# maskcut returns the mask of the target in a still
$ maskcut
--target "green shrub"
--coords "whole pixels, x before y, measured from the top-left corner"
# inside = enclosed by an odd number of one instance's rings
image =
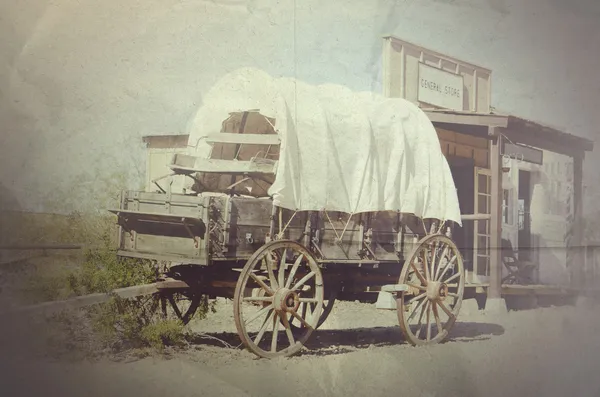
[[[122,299],[115,296],[109,302],[80,309],[83,318],[74,321],[65,313],[60,313],[51,317],[52,323],[62,331],[58,333],[63,337],[64,347],[71,345],[77,340],[79,347],[92,354],[101,351],[121,352],[133,349],[147,349],[162,350],[167,346],[180,347],[186,345],[187,333],[184,326],[176,319],[163,317],[156,296],[144,296],[131,299]],[[113,234],[109,228],[104,228],[95,238],[96,246],[85,250],[81,265],[69,270],[62,269],[40,270],[31,277],[23,289],[26,300],[30,303],[58,300],[95,293],[108,293],[115,289],[151,283],[156,280],[157,270],[153,261],[141,259],[118,257],[113,246]],[[204,318],[210,309],[214,312],[214,307],[210,307],[208,300],[204,298],[194,317]],[[55,345],[59,343],[56,331],[51,335]]]

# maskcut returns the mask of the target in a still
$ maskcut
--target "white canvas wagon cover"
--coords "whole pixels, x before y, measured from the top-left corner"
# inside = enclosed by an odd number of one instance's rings
[[[313,86],[291,78],[274,78],[262,71],[250,68],[243,68],[226,75],[216,83],[203,99],[203,103],[189,126],[190,155],[209,157],[210,145],[201,138],[219,131],[231,112],[258,110],[263,115],[275,119],[275,127],[281,139],[280,155],[275,181],[268,192],[276,205],[292,210],[322,210],[355,213],[385,211],[398,211],[420,217],[454,221],[461,225],[460,212],[456,189],[448,164],[441,150],[437,134],[426,114],[413,104],[401,98],[388,98],[372,93],[356,93],[345,87],[328,84]]]

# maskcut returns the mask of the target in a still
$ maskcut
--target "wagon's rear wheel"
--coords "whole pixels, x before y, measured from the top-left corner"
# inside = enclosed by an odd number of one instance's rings
[[[266,244],[254,253],[243,269],[236,286],[234,298],[234,317],[239,336],[246,347],[260,357],[269,358],[294,355],[300,351],[318,325],[323,309],[323,278],[316,261],[309,251],[295,241],[277,240]],[[292,332],[292,327],[288,321],[291,316],[303,325],[299,332]],[[314,311],[304,314],[298,309],[302,303],[314,304]],[[250,294],[249,291],[257,288],[262,289],[261,293]]]
[[[465,276],[462,257],[458,249],[452,240],[442,234],[431,234],[420,240],[413,252],[404,265],[400,278],[399,283],[409,285],[409,291],[399,294],[398,301],[398,315],[400,327],[408,342],[414,345],[425,345],[439,343],[445,339],[455,322],[461,307],[464,291]]]

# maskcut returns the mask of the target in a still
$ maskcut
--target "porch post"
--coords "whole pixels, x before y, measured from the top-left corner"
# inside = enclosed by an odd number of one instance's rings
[[[499,312],[506,311],[506,306],[501,294],[502,265],[501,258],[501,228],[502,224],[501,220],[502,208],[502,168],[501,159],[502,135],[497,133],[496,128],[490,127],[489,134],[492,138],[490,145],[491,190],[491,201],[490,242],[489,246],[490,252],[490,273],[486,304],[486,311],[495,311]]]
[[[584,152],[580,154],[573,156],[573,213],[572,226],[572,237],[570,247],[567,247],[567,252],[571,251],[571,255],[568,256],[571,263],[568,263],[571,273],[571,283],[573,288],[583,288],[584,279],[583,268],[584,264],[583,255],[583,234],[584,236],[583,223],[583,170]]]

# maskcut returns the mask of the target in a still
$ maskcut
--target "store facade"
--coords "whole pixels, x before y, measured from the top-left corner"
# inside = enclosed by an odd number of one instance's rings
[[[452,170],[464,219],[463,227],[455,237],[465,258],[468,273],[467,280],[472,285],[488,285],[488,297],[500,298],[503,278],[508,272],[503,262],[508,241],[519,260],[531,264],[533,283],[576,286],[582,283],[581,249],[582,233],[582,169],[585,152],[593,150],[593,142],[513,115],[499,114],[492,109],[492,71],[487,69],[402,40],[393,36],[385,36],[383,48],[383,81],[384,95],[388,97],[402,97],[416,104],[427,113],[437,130],[441,146]]]

